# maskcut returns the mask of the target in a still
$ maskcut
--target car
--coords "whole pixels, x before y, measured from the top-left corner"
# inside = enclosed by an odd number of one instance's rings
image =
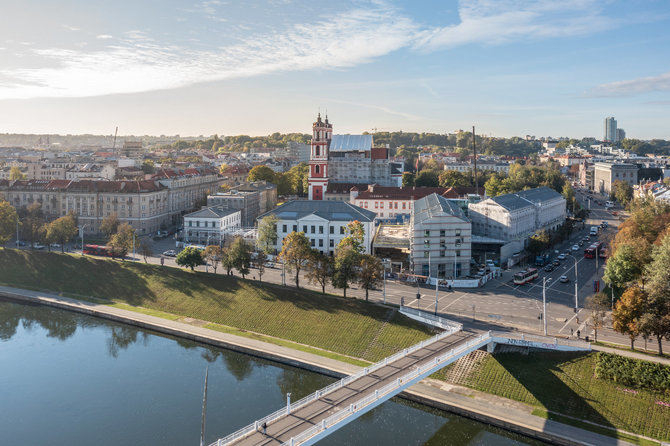
[[[569,280],[567,276],[566,275],[562,275],[559,280],[563,283],[567,283]]]
[[[177,256],[177,252],[174,250],[168,250],[164,252],[163,251],[163,255],[169,257],[175,257]]]
[[[601,226],[605,228],[608,227],[608,222],[606,221],[602,221],[601,224]]]
[[[614,203],[611,201],[607,201],[606,200],[605,205],[607,208],[611,208],[614,207]]]
[[[579,246],[577,244],[573,244],[575,245],[572,245],[571,250],[573,251],[577,251],[579,250]]]
[[[589,237],[588,235],[584,237],[583,240],[584,241],[590,241],[590,235]]]
[[[33,248],[36,249],[40,250],[45,248],[45,245],[44,245],[37,243],[33,245]]]
[[[547,272],[552,272],[554,270],[554,266],[551,264],[549,264],[543,269]]]
[[[556,267],[560,266],[560,261],[557,259],[553,261],[553,265]]]
[[[578,243],[579,246],[583,246],[584,245],[584,241],[582,240],[581,239]]]
[[[557,259],[562,261],[566,259],[566,254],[562,253],[558,255]]]
[[[51,246],[49,247],[54,248],[61,248],[61,244],[57,243],[53,243],[49,245]]]
[[[25,242],[21,240],[17,240],[16,243],[17,246],[26,246],[26,243]]]

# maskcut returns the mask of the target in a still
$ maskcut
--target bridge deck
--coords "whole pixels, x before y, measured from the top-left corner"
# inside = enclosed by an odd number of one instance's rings
[[[267,425],[266,433],[262,434],[261,429],[230,444],[243,445],[280,445],[317,424],[326,418],[341,410],[349,408],[352,404],[393,382],[414,368],[435,360],[435,358],[456,347],[467,342],[475,337],[476,333],[459,332],[430,344],[377,370],[354,381],[343,387],[292,411],[290,415],[285,415]]]

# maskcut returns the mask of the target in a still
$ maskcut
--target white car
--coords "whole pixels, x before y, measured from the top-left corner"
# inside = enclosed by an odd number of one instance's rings
[[[579,250],[579,246],[578,244],[574,244],[573,246],[572,244],[571,250],[573,251],[577,251]]]
[[[566,255],[563,253],[562,253],[558,255],[557,259],[562,261],[566,259]]]
[[[34,249],[36,249],[40,250],[45,248],[45,245],[39,244],[40,243],[35,243],[33,246]]]
[[[175,257],[177,256],[177,252],[174,250],[168,250],[164,252],[163,251],[163,255],[169,257]]]
[[[563,283],[567,283],[569,280],[567,276],[566,275],[562,275],[559,280]]]

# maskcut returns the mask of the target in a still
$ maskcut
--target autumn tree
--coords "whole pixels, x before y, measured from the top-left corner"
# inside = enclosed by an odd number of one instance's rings
[[[127,223],[124,223],[119,225],[115,234],[113,234],[108,243],[108,245],[111,249],[113,257],[121,257],[123,260],[133,245],[135,231],[131,225]]]
[[[223,252],[221,248],[217,245],[208,245],[205,249],[202,255],[206,262],[212,265],[215,274],[216,274],[218,266],[222,259]]]
[[[236,237],[231,246],[228,254],[230,257],[234,268],[241,274],[243,279],[248,274],[251,263],[251,246],[241,237]]]
[[[8,202],[0,199],[0,244],[4,245],[10,240],[15,233],[18,220],[18,215],[15,208]]]
[[[405,171],[407,172],[403,172],[401,185],[403,188],[416,186],[415,185],[415,176],[413,173],[409,172]]]
[[[259,281],[263,282],[262,281],[262,276],[266,268],[266,264],[268,261],[268,257],[266,253],[262,251],[258,252],[253,260],[253,264],[257,270],[259,275]]]
[[[147,257],[151,257],[153,254],[153,244],[152,240],[148,237],[143,237],[140,241],[138,249],[140,254],[143,256],[145,263],[147,263]]]
[[[176,260],[177,265],[189,268],[193,271],[196,266],[199,266],[204,264],[201,251],[193,246],[189,246],[184,249],[177,255]]]
[[[659,350],[659,354],[663,355],[662,346],[662,338],[670,339],[670,237],[666,236],[659,245],[653,247],[652,260],[645,270],[646,285],[645,289],[648,293],[649,297],[645,316],[643,316],[642,331],[657,338]]]
[[[10,181],[19,180],[25,180],[27,177],[27,175],[23,174],[19,167],[17,166],[13,166],[10,170],[9,179]]]
[[[334,260],[334,270],[332,279],[332,283],[335,288],[339,288],[343,290],[343,297],[346,297],[346,292],[352,282],[356,281],[358,277],[357,272],[358,272],[357,268],[359,263],[360,254],[347,239],[343,239],[339,244],[336,250]]]
[[[617,200],[620,203],[625,206],[632,199],[633,195],[633,189],[631,185],[627,182],[622,180],[615,180],[612,184],[611,188],[610,197]]]
[[[293,231],[284,238],[282,248],[278,258],[285,264],[288,271],[295,271],[295,278],[296,288],[299,288],[299,274],[311,254],[311,249],[309,240],[303,232],[297,232]]]
[[[101,221],[100,227],[100,231],[106,236],[108,240],[117,232],[120,222],[116,213],[112,213]]]
[[[22,232],[24,236],[30,243],[31,248],[40,238],[40,232],[44,223],[44,217],[40,203],[35,202],[30,204],[27,208],[22,209],[21,215],[22,225]]]
[[[321,286],[323,295],[325,293],[325,288],[333,274],[333,262],[330,256],[322,254],[316,250],[312,250],[311,254],[308,259],[306,266],[306,276],[309,282]]]
[[[587,298],[585,307],[589,310],[591,323],[594,330],[595,338],[595,342],[597,342],[598,331],[604,327],[605,318],[607,310],[610,309],[609,298],[605,293],[601,292],[593,295]]]
[[[64,245],[74,237],[77,233],[77,229],[74,220],[71,216],[65,216],[57,219],[47,225],[46,230],[46,238],[49,244],[50,243],[58,242],[61,246],[61,252],[64,252]]]
[[[366,303],[368,300],[369,290],[374,288],[382,282],[383,278],[383,267],[380,259],[368,254],[360,254],[360,260],[358,276],[358,280],[360,284],[365,290]]]
[[[276,215],[270,214],[261,219],[258,226],[258,236],[256,241],[256,245],[259,250],[261,250],[267,254],[274,254],[278,236],[277,231],[277,225],[278,219]]]
[[[270,167],[262,165],[257,165],[252,168],[249,172],[247,179],[247,181],[253,182],[254,181],[266,181],[270,183],[276,184],[277,181],[276,174]]]
[[[627,289],[618,300],[612,313],[613,325],[613,329],[617,332],[629,336],[631,344],[631,349],[634,349],[634,342],[636,338],[640,333],[641,325],[641,319],[645,311],[646,297],[643,290],[635,286]]]
[[[538,255],[548,247],[550,242],[550,237],[548,233],[544,230],[540,230],[530,237],[528,242],[527,251],[533,255]]]

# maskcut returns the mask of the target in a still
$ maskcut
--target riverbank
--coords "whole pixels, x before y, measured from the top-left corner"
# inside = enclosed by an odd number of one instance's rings
[[[355,365],[322,356],[253,339],[220,332],[203,327],[95,303],[81,301],[51,294],[5,287],[0,287],[0,295],[17,301],[42,304],[91,315],[129,324],[154,331],[238,351],[332,376],[339,377],[357,372],[360,368]],[[467,391],[436,380],[426,380],[401,394],[406,398],[434,407],[452,412],[555,444],[570,445],[584,444],[603,445],[622,445],[630,443],[543,418],[532,414],[532,407]]]

